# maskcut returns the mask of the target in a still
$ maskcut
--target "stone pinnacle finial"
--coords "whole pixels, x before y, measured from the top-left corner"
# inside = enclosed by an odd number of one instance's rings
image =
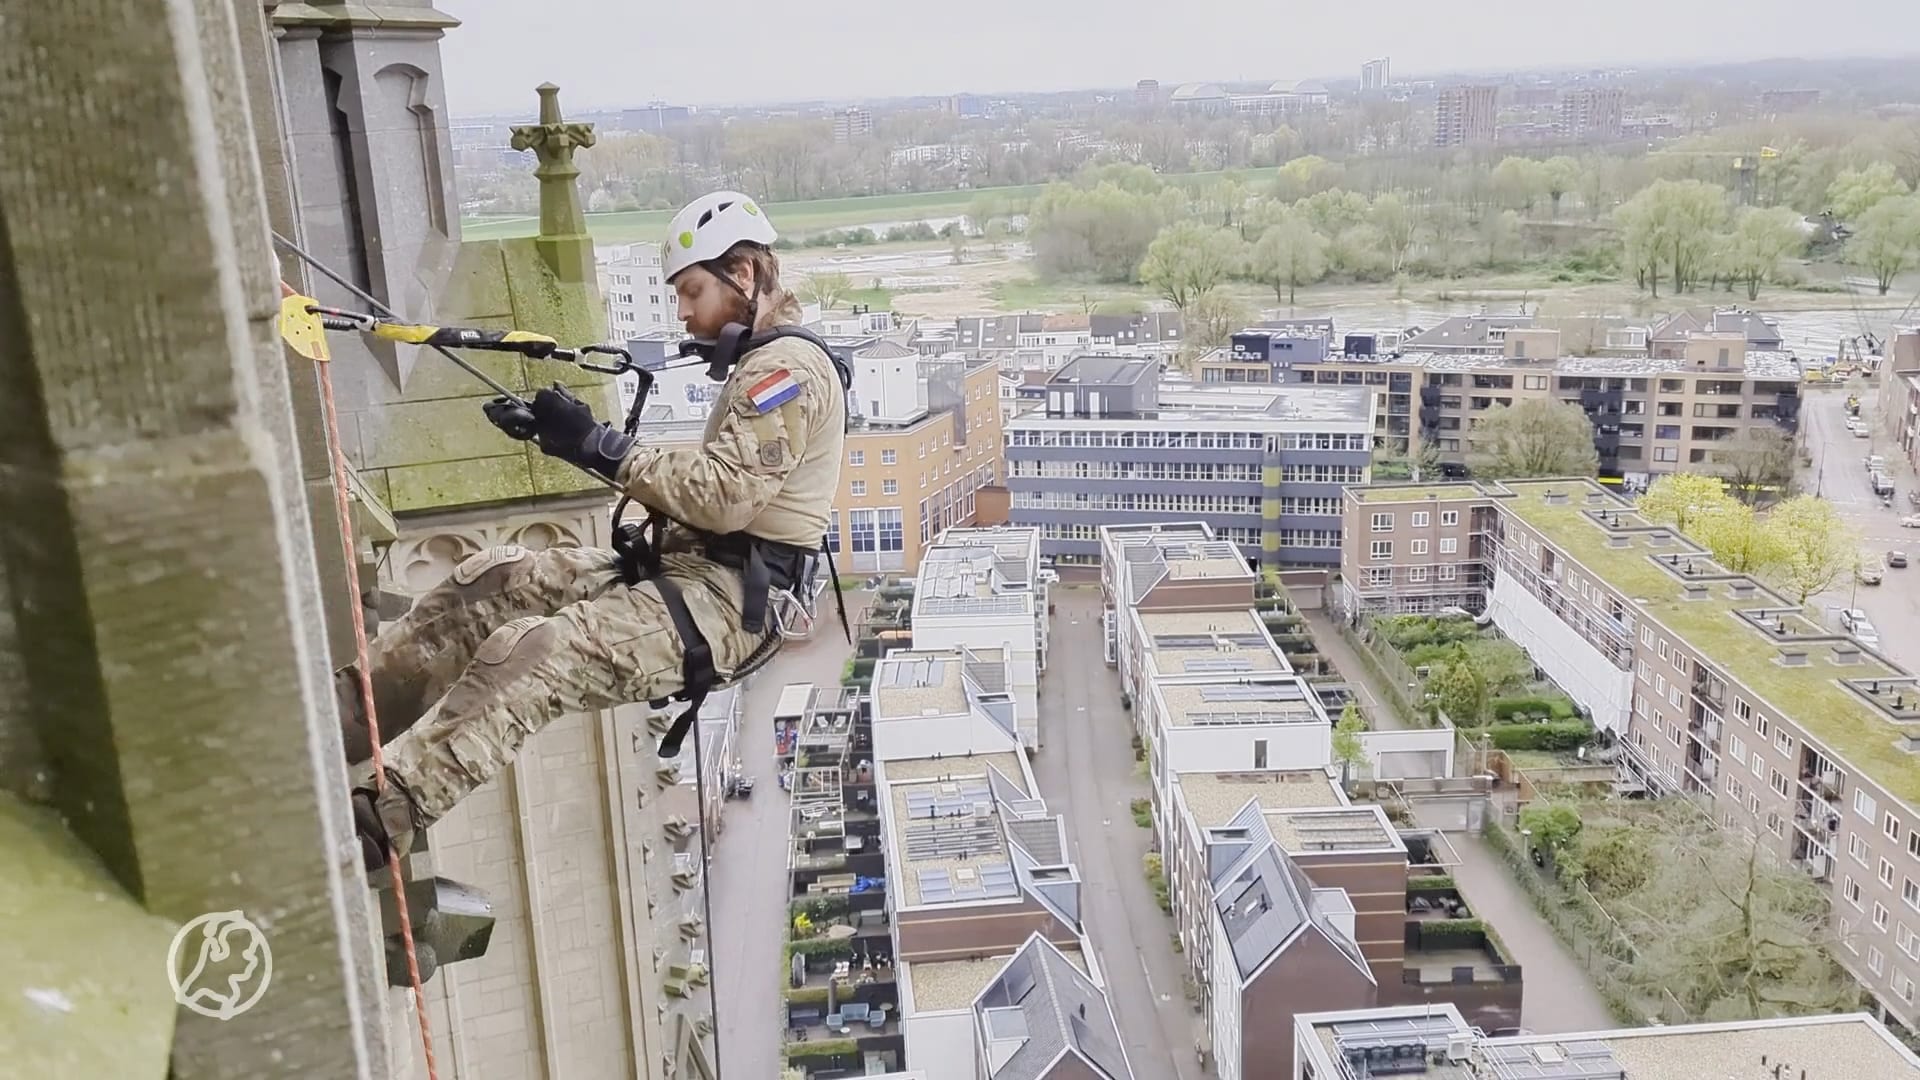
[[[586,225],[576,183],[580,171],[573,161],[574,150],[594,146],[597,140],[591,123],[565,122],[559,103],[559,86],[546,82],[536,89],[541,101],[539,123],[512,127],[512,148],[519,151],[533,150],[539,161],[535,174],[540,184],[540,240],[586,240]]]

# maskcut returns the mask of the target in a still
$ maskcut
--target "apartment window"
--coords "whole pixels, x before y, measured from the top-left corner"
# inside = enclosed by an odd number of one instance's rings
[[[1441,512],[1441,527],[1457,527],[1459,520],[1459,512],[1456,510],[1447,510]]]
[[[1653,449],[1653,458],[1654,462],[1675,463],[1678,459],[1678,448],[1658,446]]]
[[[1392,579],[1392,569],[1387,567],[1370,567],[1366,569],[1368,586],[1381,587],[1390,586]]]
[[[1888,888],[1893,887],[1895,876],[1895,869],[1893,864],[1885,858],[1880,858],[1878,869],[1878,876],[1881,883]]]
[[[1751,718],[1752,710],[1750,704],[1739,698],[1735,698],[1733,711],[1737,718],[1744,722],[1748,722]]]
[[[1783,730],[1776,737],[1775,744],[1780,753],[1789,757],[1792,753],[1794,742],[1792,737],[1787,731]]]
[[[1920,910],[1920,886],[1911,878],[1903,878],[1902,885],[1902,899],[1911,909]]]
[[[859,467],[864,466],[864,450],[852,450],[849,454],[849,464],[854,467]]]
[[[1438,567],[1437,579],[1441,581],[1453,581],[1456,577],[1456,567],[1450,564]]]
[[[894,479],[884,479],[882,482],[882,494],[889,496],[898,495],[898,482]]]
[[[1669,686],[1668,696],[1668,700],[1671,705],[1677,708],[1682,707],[1682,694],[1678,684],[1674,684]]]
[[[1523,377],[1523,388],[1531,390],[1544,390],[1548,388],[1548,377],[1543,375],[1529,375]],[[1524,348],[1524,342],[1520,342],[1521,347]]]
[[[838,509],[832,509],[830,513],[830,519],[826,539],[826,546],[830,552],[837,554],[841,551],[841,532],[840,517]]]
[[[1428,554],[1428,541],[1424,539],[1415,539],[1411,541],[1410,554],[1416,556],[1423,556]]]
[[[897,464],[897,450],[893,449],[883,449],[881,452],[881,464],[889,466]]]
[[[1908,834],[1908,840],[1907,844],[1909,857],[1920,858],[1920,830],[1910,830]]]
[[[879,550],[883,552],[899,552],[904,550],[904,533],[902,512],[898,507],[879,510]]]
[[[1390,513],[1374,513],[1371,520],[1371,531],[1378,532],[1391,532],[1394,527],[1394,515]]]
[[[1851,875],[1846,875],[1843,886],[1843,898],[1850,904],[1856,908],[1861,908],[1861,888]]]
[[[1868,845],[1863,836],[1857,833],[1849,835],[1848,844],[1849,856],[1860,865],[1866,867],[1871,865],[1868,853]]]
[[[870,553],[875,550],[876,538],[876,514],[874,510],[863,509],[850,511],[850,546],[853,553]]]
[[[1669,647],[1667,642],[1663,639],[1658,639],[1656,646],[1657,653],[1660,660],[1665,661],[1669,659]]]
[[[1636,664],[1637,677],[1644,683],[1650,681],[1651,669],[1645,660],[1638,660]]]
[[[1914,1002],[1914,982],[1903,973],[1896,972],[1892,981],[1894,992],[1904,1001],[1910,1003]]]
[[[1663,675],[1656,673],[1654,683],[1655,692],[1657,696],[1664,696],[1667,691],[1667,683]]]
[[[1408,579],[1409,583],[1424,583],[1427,579],[1427,568],[1422,566],[1408,567]]]
[[[1384,561],[1391,560],[1393,555],[1393,545],[1391,541],[1376,540],[1371,542],[1370,556],[1373,561]]]
[[[1784,823],[1778,812],[1768,812],[1766,820],[1766,827],[1768,831],[1777,837],[1784,836]]]
[[[1875,815],[1877,807],[1876,801],[1864,790],[1857,790],[1853,802],[1853,810],[1862,818],[1871,821]]]
[[[1769,720],[1763,715],[1754,715],[1753,720],[1756,733],[1760,738],[1764,739],[1768,737],[1771,729]]]
[[[1457,538],[1443,538],[1439,540],[1439,552],[1442,554],[1457,554]]]
[[[1895,932],[1896,946],[1909,957],[1920,958],[1920,936],[1916,936],[1907,924],[1901,923],[1896,926]]]
[[[1640,636],[1641,643],[1649,647],[1654,646],[1655,636],[1651,626],[1643,626]]]
[[[1869,946],[1867,957],[1867,965],[1870,971],[1876,975],[1882,974],[1884,969],[1884,956],[1878,948]]]
[[[1770,770],[1769,785],[1777,795],[1784,797],[1788,794],[1789,783],[1787,777],[1777,770]]]
[[[1853,924],[1851,920],[1843,918],[1838,921],[1838,930],[1836,936],[1840,943],[1851,952],[1857,955],[1859,951],[1857,943],[1854,939],[1853,932]]]
[[[1413,512],[1411,516],[1411,527],[1416,528],[1423,528],[1428,527],[1430,516],[1428,512],[1422,511],[1420,512]]]
[[[1756,752],[1751,756],[1750,766],[1752,774],[1756,777],[1764,777],[1766,774],[1766,766],[1760,754]]]
[[[850,482],[850,493],[852,497],[858,498],[865,497],[866,493],[866,482],[863,480],[854,480]]]
[[[1263,770],[1267,768],[1268,756],[1268,741],[1264,739],[1256,739],[1253,743],[1253,770]]]
[[[1735,760],[1745,760],[1747,755],[1744,742],[1736,735],[1728,735],[1728,751],[1731,758]]]
[[[1897,842],[1900,838],[1901,828],[1899,821],[1893,813],[1889,812],[1883,816],[1883,833],[1889,839]]]

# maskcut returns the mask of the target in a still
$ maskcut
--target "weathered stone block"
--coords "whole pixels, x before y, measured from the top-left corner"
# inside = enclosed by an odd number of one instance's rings
[[[396,467],[387,471],[390,494],[389,506],[395,513],[506,501],[526,497],[530,488],[527,455],[523,452],[507,456]]]
[[[482,398],[395,403],[363,417],[361,424],[366,468],[386,468],[487,458],[507,454],[524,453],[524,444],[516,443],[487,420],[482,408]]]

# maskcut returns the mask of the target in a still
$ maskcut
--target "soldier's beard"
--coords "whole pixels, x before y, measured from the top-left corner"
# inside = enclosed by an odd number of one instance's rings
[[[687,328],[692,337],[703,341],[712,341],[717,339],[726,325],[736,323],[747,325],[749,313],[747,301],[736,293],[730,293],[725,298],[723,312],[710,323],[689,322]]]

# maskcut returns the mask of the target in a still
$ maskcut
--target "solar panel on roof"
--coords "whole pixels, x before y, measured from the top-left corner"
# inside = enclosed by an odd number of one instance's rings
[[[1206,657],[1188,660],[1185,665],[1185,672],[1194,673],[1247,671],[1254,669],[1252,663],[1244,657]]]
[[[1208,686],[1200,688],[1203,701],[1262,701],[1289,702],[1303,700],[1303,695],[1297,687],[1289,685],[1257,685],[1253,686]]]

